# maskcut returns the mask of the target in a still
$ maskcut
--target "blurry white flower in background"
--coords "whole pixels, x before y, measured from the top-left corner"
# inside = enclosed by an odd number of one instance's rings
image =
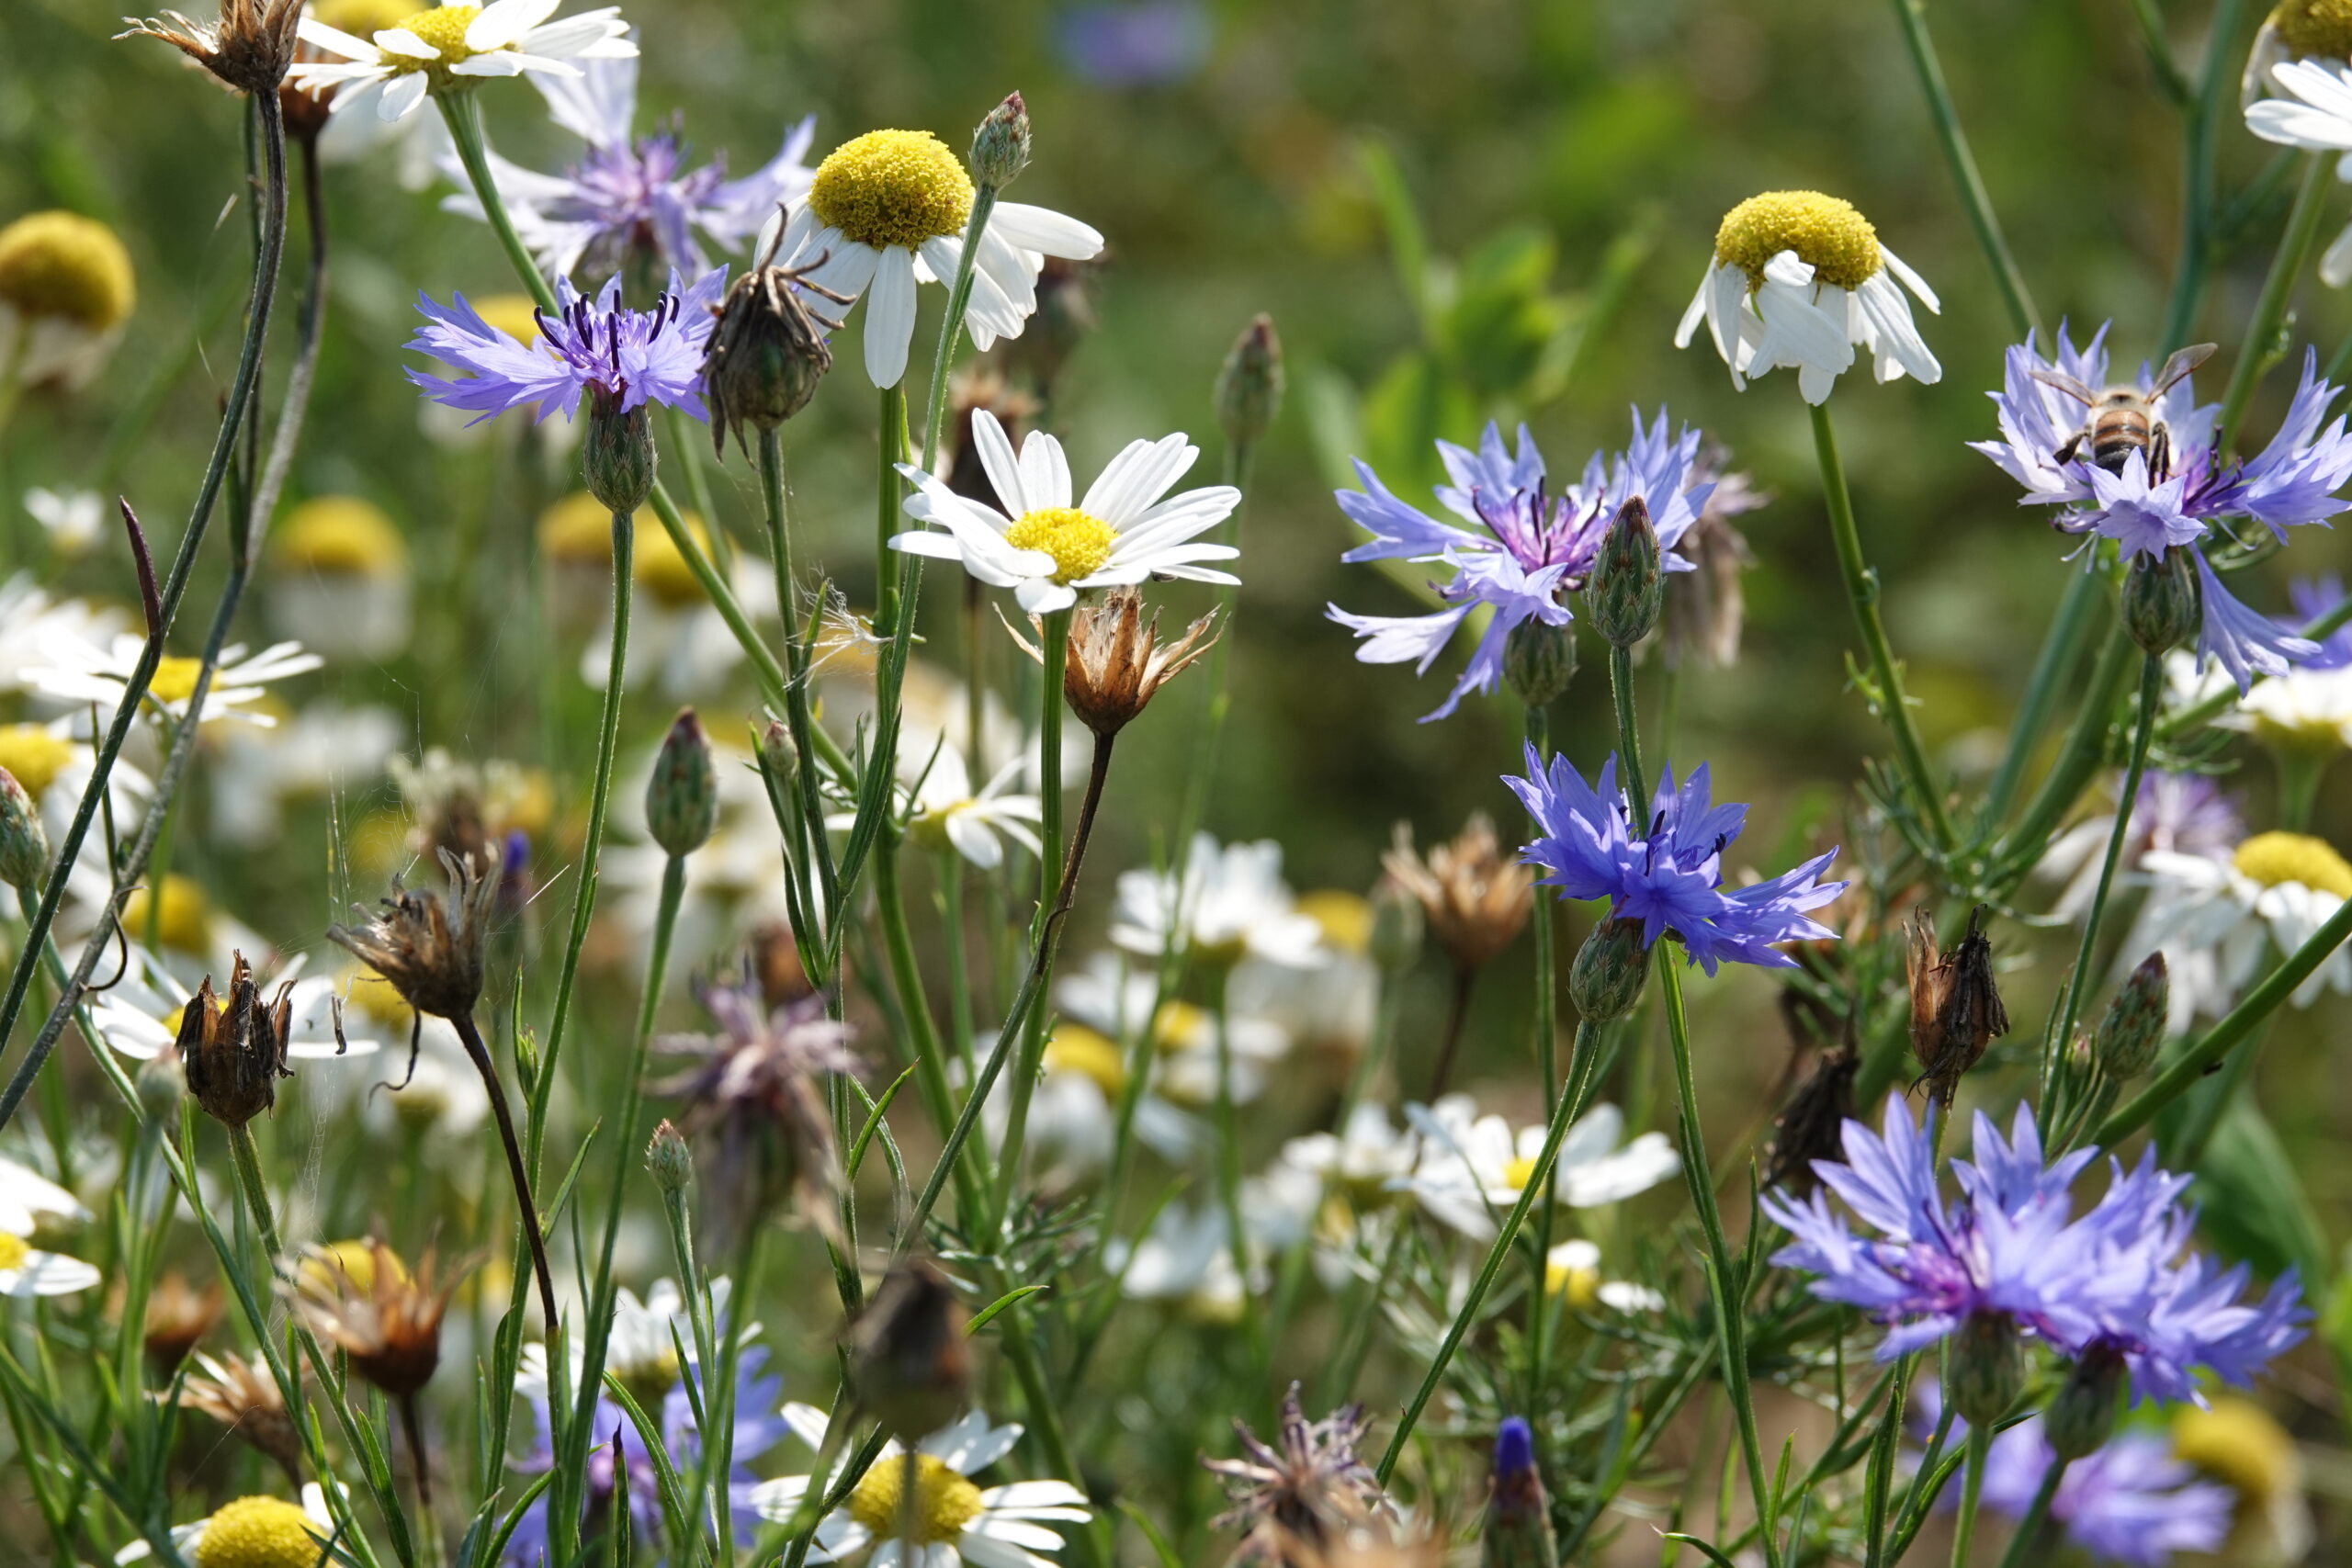
[[[62,555],[75,556],[86,551],[98,538],[105,515],[105,501],[94,491],[73,490],[59,491],[37,486],[25,492],[24,510],[45,530],[52,548]]]
[[[62,635],[47,638],[40,654],[42,661],[23,671],[28,687],[51,699],[78,705],[96,704],[110,716],[121,702],[145,647],[142,637],[122,633],[104,646]],[[324,661],[291,641],[277,643],[249,658],[243,644],[224,647],[209,692],[202,718],[207,724],[226,718],[266,727],[277,721],[259,702],[267,684],[322,668]],[[198,657],[166,656],[158,662],[145,694],[145,703],[159,706],[175,720],[185,719],[202,665]]]
[[[2120,974],[2126,974],[2152,952],[2163,952],[2169,974],[2169,1030],[2180,1033],[2197,1018],[2226,1013],[2272,956],[2294,952],[2352,896],[2352,865],[2327,841],[2304,834],[2271,830],[2254,835],[2229,848],[2201,853],[2151,852],[2141,857],[2135,879],[2147,888],[2142,906],[2119,955]],[[2324,993],[2352,994],[2352,949],[2338,947],[2291,996],[2297,1007],[2307,1007]]]
[[[390,658],[407,648],[412,626],[412,570],[405,537],[389,516],[374,504],[355,496],[333,495],[313,498],[291,509],[272,531],[268,548],[275,569],[262,585],[265,607],[277,629],[327,657],[374,660]]]
[[[96,998],[92,1018],[105,1044],[119,1054],[141,1062],[173,1049],[178,1035],[182,1015],[194,995],[159,957],[135,942],[140,928],[127,919],[126,926],[133,939],[128,969],[120,981]],[[298,1061],[372,1055],[382,1047],[359,1017],[346,1017],[342,1042],[335,1033],[337,983],[327,976],[302,976],[303,960],[300,955],[275,972],[256,974],[255,983],[265,1005],[286,985],[290,1015],[286,1055]],[[226,1004],[225,976],[215,976],[215,1005]]]
[[[1432,1216],[1475,1239],[1489,1239],[1497,1233],[1497,1218],[1517,1201],[1538,1162],[1546,1130],[1540,1122],[1514,1130],[1499,1114],[1478,1115],[1469,1095],[1445,1095],[1432,1106],[1408,1105],[1404,1113],[1424,1140],[1424,1159],[1405,1184]],[[1624,1118],[1613,1104],[1592,1107],[1567,1129],[1555,1158],[1553,1187],[1556,1202],[1575,1209],[1621,1201],[1676,1175],[1679,1158],[1664,1133],[1647,1132],[1621,1146]]]
[[[1220,847],[1209,834],[1200,833],[1193,838],[1181,874],[1137,869],[1123,872],[1117,879],[1115,921],[1111,933],[1114,944],[1154,961],[1172,947],[1203,963],[1229,964],[1252,955],[1283,964],[1310,966],[1322,961],[1322,930],[1312,917],[1298,910],[1294,895],[1282,877],[1282,849],[1271,840]]]
[[[268,730],[242,725],[224,731],[212,761],[209,796],[213,829],[227,842],[250,847],[271,842],[282,829],[284,808],[289,801],[363,787],[379,777],[404,737],[400,719],[388,709],[373,706],[351,708],[317,701],[296,713],[285,723]]]

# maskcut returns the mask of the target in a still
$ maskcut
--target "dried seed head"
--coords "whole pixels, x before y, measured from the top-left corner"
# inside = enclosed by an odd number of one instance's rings
[[[379,910],[358,927],[330,926],[327,936],[376,971],[418,1012],[453,1020],[469,1017],[483,987],[489,917],[499,890],[496,863],[459,857],[444,849],[438,857],[450,881],[447,895],[428,889],[410,890],[395,876],[390,895],[379,902]]]
[[[1911,999],[1911,1036],[1914,1052],[1923,1069],[1921,1079],[1937,1103],[1949,1111],[1959,1080],[1982,1058],[1991,1040],[2007,1032],[2009,1022],[1994,975],[1990,944],[1981,931],[1984,909],[1981,905],[1972,911],[1968,928],[1959,945],[1948,953],[1939,954],[1932,917],[1922,908],[1909,926],[1908,977]]]
[[[290,983],[282,985],[266,1003],[262,999],[242,953],[237,953],[227,999],[217,999],[208,975],[182,1012],[176,1043],[189,1092],[206,1112],[227,1126],[239,1127],[274,1105],[276,1080],[292,1076],[287,1066],[286,1045],[290,1021]]]
[[[461,1264],[445,1280],[436,1277],[437,1253],[429,1247],[412,1270],[383,1241],[370,1237],[365,1265],[356,1267],[336,1249],[311,1247],[292,1280],[279,1284],[292,1309],[312,1333],[342,1351],[361,1378],[398,1400],[413,1396],[429,1382],[438,1366],[442,1321],[454,1288],[468,1268]]]
[[[910,1258],[895,1264],[846,1335],[854,1390],[861,1407],[909,1448],[961,1416],[969,1402],[971,1373],[964,1308],[948,1277],[925,1259]]]
[[[749,452],[742,433],[745,426],[763,433],[774,430],[805,408],[833,361],[826,333],[840,329],[840,321],[816,312],[803,297],[811,296],[845,308],[854,299],[805,279],[801,271],[775,266],[773,250],[731,286],[707,343],[703,377],[715,449],[723,459],[725,438],[731,429],[741,451]]]
[[[153,37],[176,48],[232,90],[246,93],[277,93],[297,50],[296,29],[303,12],[303,0],[221,0],[217,22],[207,25],[176,11],[166,11],[161,17],[124,18],[128,30],[117,38]]]
[[[221,1360],[198,1351],[194,1358],[202,1376],[190,1376],[181,1387],[181,1404],[207,1415],[235,1433],[257,1450],[280,1464],[291,1478],[300,1481],[301,1449],[299,1434],[285,1404],[280,1388],[266,1359],[258,1355],[250,1361],[232,1356]]]
[[[1490,818],[1476,811],[1453,840],[1434,845],[1425,858],[1416,852],[1409,826],[1396,823],[1392,846],[1382,862],[1392,881],[1417,900],[1425,916],[1429,933],[1459,968],[1470,970],[1484,966],[1512,943],[1531,915],[1534,894],[1532,872],[1502,850]]]
[[[1148,622],[1141,617],[1141,592],[1132,586],[1112,588],[1100,604],[1081,604],[1073,611],[1063,682],[1065,698],[1072,711],[1097,737],[1112,737],[1140,714],[1159,688],[1213,647],[1214,611],[1192,622],[1181,637],[1168,644],[1159,641],[1157,610]],[[1042,662],[1041,649],[1013,632],[1014,638],[1026,652]]]
[[[1843,1124],[1855,1113],[1854,1084],[1860,1066],[1859,1053],[1843,1045],[1822,1052],[1811,1075],[1798,1087],[1775,1122],[1775,1134],[1766,1174],[1767,1184],[1801,1195],[1810,1192],[1817,1183],[1814,1161],[1841,1158]]]
[[[217,1279],[200,1292],[193,1288],[184,1274],[174,1269],[158,1278],[149,1292],[142,1327],[143,1346],[149,1363],[159,1378],[168,1379],[212,1328],[222,1314],[223,1290]]]
[[[1239,1526],[1245,1533],[1231,1561],[1295,1562],[1295,1546],[1316,1554],[1343,1545],[1375,1521],[1394,1519],[1396,1512],[1376,1478],[1356,1451],[1369,1424],[1361,1404],[1348,1404],[1316,1423],[1305,1418],[1295,1382],[1284,1396],[1275,1446],[1261,1441],[1240,1421],[1234,1423],[1243,1457],[1228,1460],[1202,1458],[1203,1467],[1223,1477],[1230,1506],[1211,1523],[1217,1528]]]

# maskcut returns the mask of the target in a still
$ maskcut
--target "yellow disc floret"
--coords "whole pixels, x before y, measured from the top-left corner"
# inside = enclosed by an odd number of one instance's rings
[[[553,503],[541,513],[537,525],[537,540],[540,552],[551,559],[574,564],[606,565],[611,561],[611,511],[583,490]]]
[[[1814,191],[1766,192],[1737,204],[1722,220],[1714,244],[1717,262],[1746,271],[1753,286],[1761,284],[1767,264],[1781,252],[1792,252],[1813,268],[1816,281],[1852,290],[1881,270],[1882,258],[1872,225],[1849,202]]]
[[[10,1233],[0,1232],[0,1272],[12,1272],[22,1269],[28,1259],[31,1248],[24,1238]]]
[[[665,607],[680,610],[706,601],[707,595],[679,547],[664,528],[640,529],[635,536],[633,579]],[[711,541],[708,531],[697,514],[684,512],[681,518],[703,558],[709,559]]]
[[[1006,532],[1005,540],[1015,548],[1039,551],[1052,557],[1056,566],[1051,580],[1063,586],[1091,575],[1109,563],[1118,535],[1108,525],[1084,512],[1069,508],[1053,508],[1023,513]]]
[[[61,320],[96,333],[107,332],[127,319],[136,299],[130,260],[117,236],[107,225],[72,212],[53,210],[29,214],[0,229],[0,301],[27,318]]]
[[[204,954],[210,947],[210,912],[205,894],[191,878],[174,873],[162,878],[159,900],[154,889],[141,888],[133,893],[123,912],[122,925],[136,939],[143,940],[151,921],[151,910],[157,938],[165,947],[193,954]]]
[[[2268,21],[2282,44],[2296,56],[2324,56],[2340,60],[2352,55],[2352,0],[2283,0],[2272,11]]]
[[[370,39],[375,32],[401,25],[413,10],[413,0],[312,0],[308,11],[320,22],[363,39]]]
[[[1371,904],[1362,895],[1343,889],[1321,889],[1302,894],[1295,902],[1296,911],[1315,920],[1327,945],[1342,952],[1359,954],[1366,951],[1370,940],[1373,916]]]
[[[470,58],[475,52],[465,40],[469,25],[482,13],[477,6],[442,6],[412,14],[394,25],[409,31],[437,51],[438,58],[425,60],[387,51],[380,56],[385,66],[394,74],[406,74],[429,70],[435,88],[447,88],[454,79],[447,68]]]
[[[484,323],[514,338],[527,347],[539,336],[538,305],[529,296],[518,293],[501,293],[470,299],[469,303]]]
[[[2270,1414],[2248,1399],[2216,1393],[2208,1408],[2181,1405],[2173,1416],[2172,1436],[2175,1454],[2195,1469],[2225,1483],[2245,1500],[2262,1506],[2300,1485],[2302,1467],[2292,1438]]]
[[[1598,1300],[1601,1280],[1598,1270],[1592,1267],[1563,1261],[1547,1261],[1545,1272],[1545,1290],[1548,1295],[1560,1296],[1572,1310],[1589,1310]]]
[[[1503,1183],[1506,1188],[1515,1190],[1524,1189],[1534,1177],[1537,1161],[1528,1157],[1515,1157],[1506,1164],[1503,1173]]]
[[[184,702],[192,697],[202,663],[197,658],[166,656],[159,660],[149,683],[149,694],[156,700],[166,704]]]
[[[2265,886],[2296,884],[2342,898],[2352,898],[2352,867],[2337,851],[2323,840],[2307,835],[2283,831],[2267,831],[2245,840],[2233,855],[2233,864],[2239,873]]]
[[[323,1549],[303,1508],[273,1496],[246,1496],[222,1506],[207,1520],[188,1556],[195,1568],[313,1568],[321,1562]]]
[[[878,249],[894,246],[912,250],[927,240],[961,234],[976,197],[973,185],[961,163],[944,143],[929,132],[883,129],[847,141],[823,160],[814,176],[808,200],[817,219],[852,241]]]
[[[272,550],[280,567],[321,575],[390,578],[401,575],[408,566],[408,550],[400,530],[379,508],[355,496],[321,496],[294,508],[277,530]]]
[[[0,766],[14,777],[28,796],[37,800],[45,793],[72,757],[73,746],[66,739],[53,735],[38,724],[0,725]]]
[[[1116,1045],[1105,1036],[1078,1024],[1058,1023],[1043,1054],[1046,1070],[1080,1074],[1095,1082],[1106,1097],[1115,1100],[1123,1092],[1127,1078]]]
[[[916,1540],[924,1547],[959,1540],[965,1527],[982,1512],[981,1492],[977,1485],[936,1458],[923,1454],[917,1458],[912,1524]],[[905,1473],[904,1455],[890,1454],[874,1463],[852,1493],[848,1506],[852,1517],[879,1540],[902,1539],[906,1522],[900,1516]]]

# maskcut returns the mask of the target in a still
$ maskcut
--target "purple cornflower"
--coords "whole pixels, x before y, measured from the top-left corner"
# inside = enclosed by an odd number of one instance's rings
[[[2302,626],[2337,609],[2346,595],[2341,578],[2329,572],[2315,580],[2298,579],[2288,585],[2292,615],[2279,619],[2281,629],[2298,636]],[[2298,661],[2308,670],[2335,670],[2352,666],[2352,625],[2341,626],[2315,644],[2318,651]]]
[[[1973,1160],[1951,1162],[1961,1196],[1949,1201],[1939,1189],[1930,1145],[1898,1096],[1888,1099],[1882,1136],[1854,1120],[1844,1123],[1845,1161],[1814,1162],[1825,1188],[1802,1203],[1768,1192],[1763,1207],[1793,1238],[1771,1261],[1821,1276],[1811,1284],[1816,1297],[1855,1305],[1889,1328],[1877,1354],[1887,1360],[1952,1335],[1973,1317],[2005,1322],[2074,1359],[2094,1352],[2118,1357],[2128,1370],[2134,1398],[2198,1399],[2197,1368],[2240,1384],[2301,1337],[2305,1314],[2291,1269],[2256,1304],[2240,1303],[2246,1269],[2220,1269],[2188,1249],[2195,1214],[2180,1201],[2189,1180],[2157,1169],[2152,1150],[2131,1172],[2111,1160],[2109,1187],[2094,1208],[2076,1217],[2068,1190],[2098,1152],[2087,1147],[2046,1162],[2030,1108],[2019,1106],[2007,1140],[1982,1112],[1973,1119]],[[1877,1235],[1858,1237],[1827,1201],[1832,1192]]]
[[[2041,356],[2032,336],[2007,352],[2003,389],[1993,394],[2002,438],[1972,444],[2023,486],[2023,503],[2063,507],[2052,525],[2064,534],[2113,539],[2125,559],[2182,547],[2191,552],[2203,594],[2203,622],[2197,646],[2199,661],[2217,660],[2244,692],[2256,671],[2276,675],[2312,657],[2315,648],[2290,628],[2257,614],[2228,592],[2205,554],[2207,547],[2233,542],[2223,518],[2250,518],[2284,544],[2289,527],[2324,523],[2349,504],[2339,492],[2352,477],[2352,438],[2341,415],[2321,428],[2339,390],[2318,376],[2315,352],[2308,353],[2299,386],[2285,419],[2268,445],[2250,459],[2229,465],[2213,447],[2218,405],[2197,405],[2186,377],[2153,400],[2153,416],[2166,427],[2171,451],[2168,472],[2151,473],[2146,457],[2134,451],[2117,473],[2098,468],[2086,443],[2064,464],[2056,457],[2084,427],[2088,412],[2073,395],[2037,378],[2037,372],[2055,372],[2097,390],[2109,384],[2105,326],[2079,351],[2061,326],[2055,364]],[[2145,392],[2154,386],[2152,372],[2143,364],[2133,384]]]
[[[1345,563],[1396,558],[1441,562],[1454,569],[1453,578],[1434,587],[1447,607],[1426,616],[1357,615],[1330,604],[1326,613],[1362,639],[1358,660],[1376,663],[1414,662],[1423,674],[1471,612],[1485,604],[1493,614],[1464,670],[1443,703],[1424,722],[1450,716],[1466,694],[1492,692],[1502,671],[1505,643],[1513,629],[1532,620],[1558,628],[1575,618],[1564,598],[1585,584],[1611,520],[1629,500],[1639,498],[1647,507],[1667,572],[1695,570],[1674,547],[1694,523],[1714,485],[1700,481],[1697,466],[1701,433],[1687,427],[1669,439],[1665,409],[1647,431],[1635,412],[1632,444],[1621,454],[1595,453],[1579,480],[1555,496],[1547,488],[1544,460],[1522,424],[1515,455],[1507,449],[1498,425],[1488,423],[1476,452],[1441,440],[1436,446],[1451,482],[1432,491],[1441,504],[1469,526],[1433,518],[1396,497],[1364,462],[1354,462],[1364,490],[1335,492],[1343,513],[1374,536],[1342,554]]]
[[[1056,30],[1060,55],[1075,75],[1099,87],[1147,87],[1175,84],[1194,75],[1207,59],[1211,43],[1212,21],[1202,0],[1123,0],[1073,6],[1061,14]]]
[[[692,168],[675,118],[669,129],[634,136],[639,62],[633,59],[586,61],[578,76],[533,75],[555,121],[585,143],[583,154],[559,175],[539,174],[491,155],[492,179],[522,240],[548,275],[561,278],[582,269],[594,276],[624,272],[639,254],[650,254],[657,268],[699,274],[708,265],[697,234],[725,252],[740,251],[752,239],[769,215],[808,192],[814,172],[804,161],[813,137],[814,116],[806,117],[787,132],[779,153],[747,177],[728,180],[723,155]],[[444,199],[445,209],[480,219],[483,213],[451,154],[445,166],[460,191]]]
[[[585,390],[600,412],[626,413],[651,400],[680,409],[698,419],[706,416],[700,390],[704,347],[726,279],[724,267],[711,269],[681,294],[677,274],[652,310],[635,310],[621,306],[619,278],[611,279],[593,302],[560,278],[560,314],[537,313],[538,335],[527,345],[486,323],[459,294],[447,309],[420,292],[418,307],[428,321],[405,346],[468,372],[459,378],[445,378],[411,368],[406,374],[433,400],[479,413],[474,423],[498,413],[536,404],[537,422],[560,408],[569,420]]]
[[[1836,857],[1833,849],[1770,881],[1725,891],[1723,886],[1722,854],[1743,829],[1745,805],[1711,806],[1708,768],[1702,764],[1678,787],[1669,769],[1662,773],[1646,818],[1636,819],[1616,779],[1616,758],[1611,757],[1591,787],[1564,756],[1554,756],[1548,772],[1532,745],[1526,751],[1529,777],[1505,776],[1543,832],[1521,851],[1521,861],[1544,870],[1540,884],[1558,888],[1564,899],[1611,899],[1609,916],[1642,921],[1645,946],[1668,932],[1683,942],[1692,962],[1712,976],[1724,960],[1776,968],[1793,964],[1772,942],[1834,937],[1836,933],[1803,913],[1833,900],[1848,885],[1815,880]]]

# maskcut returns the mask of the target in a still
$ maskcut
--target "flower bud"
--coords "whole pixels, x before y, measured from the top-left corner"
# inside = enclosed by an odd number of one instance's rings
[[[1577,670],[1574,637],[1570,625],[1550,626],[1532,617],[1513,628],[1506,639],[1503,662],[1506,680],[1523,704],[1532,708],[1545,707],[1566,692]]]
[[[1645,502],[1639,496],[1629,498],[1619,509],[1605,533],[1586,591],[1587,613],[1597,631],[1614,647],[1630,648],[1646,636],[1657,624],[1663,608],[1665,590],[1659,544]]]
[[[185,1073],[175,1054],[161,1051],[141,1065],[133,1081],[144,1117],[151,1122],[161,1122],[175,1116],[187,1089]]]
[[[671,1121],[665,1117],[657,1126],[648,1146],[647,1167],[657,1187],[665,1193],[682,1192],[692,1183],[694,1173],[691,1152],[684,1136]]]
[[[1646,978],[1651,953],[1641,919],[1612,916],[1598,924],[1579,950],[1572,966],[1569,986],[1571,998],[1585,1021],[1598,1023],[1615,1019],[1629,1011],[1638,999]]]
[[[645,805],[646,818],[651,838],[673,858],[682,858],[707,843],[717,827],[718,802],[711,748],[693,708],[682,709],[661,747],[648,787]]]
[[[2160,556],[2138,555],[2133,559],[2122,591],[2122,617],[2129,633],[2143,650],[2157,657],[2194,637],[2201,624],[2201,590],[2186,548],[2172,546]]]
[[[1213,400],[1217,420],[1228,442],[1237,446],[1252,446],[1264,436],[1278,415],[1286,384],[1281,344],[1270,316],[1261,312],[1244,329],[1229,351],[1217,376]]]
[[[582,466],[585,486],[600,503],[617,515],[632,513],[644,504],[654,486],[658,459],[650,423],[650,405],[644,404],[625,412],[618,408],[617,400],[604,393],[594,393],[583,445]]]
[[[51,850],[37,807],[17,779],[5,769],[0,769],[0,885],[29,890],[38,886],[47,872]]]
[[[1952,1343],[1951,1395],[1956,1413],[1973,1427],[1986,1429],[2007,1413],[2022,1388],[2026,1371],[2021,1339],[2014,1321],[2005,1314],[1976,1312],[1963,1321]]]
[[[2064,1461],[2080,1460],[2102,1448],[2114,1429],[2129,1371],[2120,1351],[2102,1340],[2087,1348],[2074,1366],[2067,1380],[2047,1407],[2044,1433],[2054,1452]]]
[[[1497,1434],[1480,1560],[1482,1568],[1554,1568],[1558,1559],[1549,1518],[1548,1502],[1536,1467],[1532,1431],[1523,1417],[1512,1416],[1503,1421]]]
[[[1031,127],[1021,93],[1012,92],[985,118],[976,130],[969,155],[970,166],[978,185],[1001,190],[1013,183],[1030,162]]]
[[[1368,950],[1377,967],[1385,975],[1402,974],[1415,963],[1422,948],[1426,921],[1421,903],[1392,878],[1384,878],[1372,897],[1373,920]]]
[[[2153,1062],[2165,1032],[2168,1017],[2168,972],[2165,959],[2160,951],[2143,960],[2115,996],[2097,1028],[2094,1047],[2099,1066],[2118,1084],[2144,1074]]]

